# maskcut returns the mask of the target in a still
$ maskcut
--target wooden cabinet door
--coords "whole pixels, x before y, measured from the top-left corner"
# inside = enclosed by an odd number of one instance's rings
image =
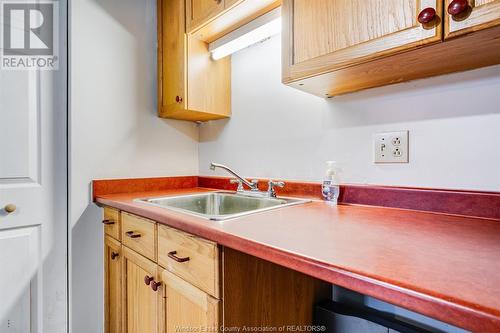
[[[187,36],[185,32],[185,0],[158,0],[158,112],[160,117],[177,112],[181,112],[186,109],[187,101],[187,71],[186,67],[187,59]]]
[[[455,16],[450,15],[447,10],[452,0],[445,0],[445,38],[450,38],[491,27],[500,25],[500,0],[468,0],[469,6],[461,13]]]
[[[167,333],[174,333],[178,332],[179,327],[196,328],[200,328],[202,332],[217,332],[219,324],[219,301],[168,271],[164,270],[162,273],[162,282],[165,286],[165,331]]]
[[[105,333],[121,333],[122,315],[122,278],[121,267],[122,263],[121,244],[110,236],[106,235],[105,237],[104,252],[105,274]]]
[[[158,282],[157,265],[153,262],[124,246],[122,247],[123,259],[122,269],[123,275],[123,289],[122,293],[123,299],[123,332],[128,333],[157,333],[159,328],[158,313],[162,297],[162,288],[161,284],[155,292],[151,285]],[[152,278],[148,286],[144,280],[148,278]]]
[[[442,0],[285,0],[282,8],[283,30],[282,34],[283,44],[283,81],[287,83],[299,79],[349,66],[419,46],[428,43],[441,41],[441,26]],[[417,21],[420,12],[427,7],[434,8],[438,17],[424,26]]]
[[[187,31],[190,32],[203,25],[206,23],[212,18],[223,11],[225,7],[225,0],[186,0],[187,6],[187,10],[186,14],[187,20]]]

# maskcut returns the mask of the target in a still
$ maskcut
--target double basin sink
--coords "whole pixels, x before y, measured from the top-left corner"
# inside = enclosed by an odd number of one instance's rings
[[[211,220],[225,220],[273,209],[281,208],[310,202],[310,200],[287,198],[257,197],[231,192],[220,192],[213,192],[189,195],[154,198],[137,199],[134,201],[185,213],[191,215],[200,217]]]

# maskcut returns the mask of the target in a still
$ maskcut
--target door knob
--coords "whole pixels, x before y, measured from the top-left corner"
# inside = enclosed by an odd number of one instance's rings
[[[434,8],[430,7],[424,9],[419,13],[418,18],[418,22],[422,24],[427,24],[431,22],[435,19],[436,15],[436,12]]]
[[[464,13],[469,7],[468,1],[466,0],[452,0],[447,9],[447,11],[450,15],[455,16]]]
[[[14,204],[7,204],[4,208],[5,211],[9,214],[14,212],[17,208]]]

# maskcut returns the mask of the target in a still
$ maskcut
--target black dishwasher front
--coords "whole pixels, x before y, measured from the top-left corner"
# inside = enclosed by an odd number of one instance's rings
[[[397,317],[393,314],[388,313],[364,306],[354,306],[331,301],[326,301],[317,305],[315,309],[315,324],[324,327],[323,332],[328,333],[422,333],[438,333],[443,331],[423,326],[419,324],[409,322]]]

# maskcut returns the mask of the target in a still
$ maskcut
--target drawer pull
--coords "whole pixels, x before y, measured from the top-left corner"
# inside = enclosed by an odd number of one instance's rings
[[[144,282],[146,285],[150,285],[151,282],[154,281],[154,277],[151,277],[147,275],[144,278]]]
[[[7,204],[4,208],[4,209],[7,214],[11,214],[11,213],[15,212],[16,208],[17,209],[16,205],[12,204]]]
[[[107,219],[106,219],[101,222],[106,225],[111,225],[115,224],[115,222],[111,220]]]
[[[180,263],[189,261],[190,259],[190,257],[183,257],[183,258],[176,256],[177,252],[178,251],[172,251],[168,253],[168,257]]]
[[[120,253],[113,252],[111,252],[111,259],[113,260],[120,255],[118,254]]]
[[[134,231],[127,231],[126,234],[128,237],[133,238],[140,238],[141,236],[141,234],[135,234]]]
[[[161,286],[161,282],[156,282],[153,280],[150,285],[152,290],[155,291],[157,291],[159,286]]]

